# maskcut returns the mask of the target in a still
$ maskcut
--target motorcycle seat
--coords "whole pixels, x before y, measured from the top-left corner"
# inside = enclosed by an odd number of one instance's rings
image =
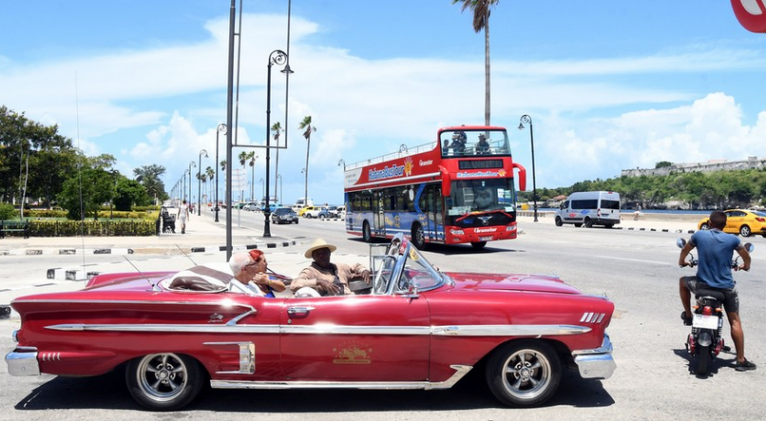
[[[714,289],[701,288],[696,291],[695,296],[698,300],[701,298],[708,297],[712,298],[720,302],[722,302],[726,299],[722,291]]]

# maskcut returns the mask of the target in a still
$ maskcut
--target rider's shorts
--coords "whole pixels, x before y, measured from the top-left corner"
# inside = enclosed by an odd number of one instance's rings
[[[730,289],[723,289],[710,287],[702,281],[698,280],[697,276],[685,276],[683,279],[686,286],[695,295],[698,288],[702,288],[721,292],[724,296],[724,307],[727,313],[732,312],[738,312],[739,304],[738,294],[736,286]]]

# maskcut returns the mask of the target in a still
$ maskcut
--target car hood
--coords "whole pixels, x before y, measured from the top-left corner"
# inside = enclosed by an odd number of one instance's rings
[[[565,283],[557,277],[536,275],[520,274],[497,274],[475,273],[446,273],[450,278],[455,281],[455,288],[462,290],[510,291],[529,292],[557,293],[564,294],[580,294],[579,290]]]

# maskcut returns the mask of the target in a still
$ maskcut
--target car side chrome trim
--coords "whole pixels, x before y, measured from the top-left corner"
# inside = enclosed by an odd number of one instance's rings
[[[569,325],[458,325],[454,326],[436,326],[431,329],[433,335],[444,336],[511,336],[515,337],[522,336],[528,337],[572,335],[582,334],[590,332],[591,328],[583,326]]]
[[[220,380],[211,380],[211,387],[218,389],[283,389],[306,388],[339,389],[391,390],[411,390],[416,389],[431,390],[448,389],[453,386],[469,372],[472,370],[473,366],[461,365],[453,365],[449,367],[457,371],[450,378],[442,382],[415,381],[409,382],[342,382],[320,381],[252,381]]]
[[[572,335],[588,333],[592,330],[588,327],[569,325],[464,325],[442,326],[365,326],[323,325],[238,325],[231,322],[226,324],[85,324],[63,324],[46,326],[47,329],[63,331],[104,331],[127,332],[172,332],[195,333],[250,333],[273,334],[307,334],[367,335],[448,336],[531,337]]]
[[[100,331],[123,332],[151,332],[155,333],[159,332],[204,333],[252,333],[275,334],[280,334],[279,325],[225,325],[219,324],[215,325],[201,324],[145,324],[141,325],[125,324],[62,324],[58,325],[45,326],[47,329],[63,331]]]

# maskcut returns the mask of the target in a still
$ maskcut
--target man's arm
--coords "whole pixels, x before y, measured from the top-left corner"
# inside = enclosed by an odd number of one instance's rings
[[[678,263],[680,267],[690,266],[690,264],[686,259],[688,255],[695,247],[695,245],[690,241],[685,244],[680,253]]]
[[[740,245],[736,250],[739,255],[742,259],[742,265],[738,266],[739,270],[749,271],[751,263],[751,257],[749,253],[745,247],[740,244]]]

